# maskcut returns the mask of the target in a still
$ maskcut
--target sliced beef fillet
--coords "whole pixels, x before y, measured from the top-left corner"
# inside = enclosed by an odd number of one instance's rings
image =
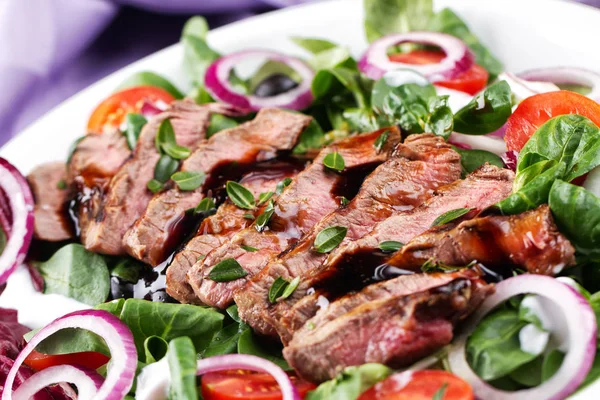
[[[566,237],[559,232],[548,206],[544,205],[519,215],[507,216],[492,215],[474,219],[457,224],[450,224],[434,228],[410,241],[387,261],[388,265],[407,270],[419,271],[421,266],[427,261],[453,266],[463,266],[475,261],[489,267],[504,269],[510,265],[523,268],[533,274],[555,275],[565,267],[575,265],[574,249]]]
[[[301,331],[296,332],[291,342],[283,351],[285,359],[304,378],[314,382],[321,382],[332,378],[345,367],[367,363],[382,363],[394,368],[405,367],[433,353],[451,342],[455,325],[469,315],[495,289],[479,278],[479,274],[472,270],[464,270],[453,273],[407,275],[371,285],[357,293],[345,296],[323,308]]]
[[[166,276],[167,293],[182,303],[200,304],[199,300],[188,283],[186,276],[188,271],[196,262],[227,241],[236,233],[252,224],[252,219],[247,218],[247,213],[256,218],[261,212],[265,206],[251,210],[246,210],[238,207],[228,200],[219,206],[215,214],[203,220],[196,234],[176,255],[168,268]],[[254,171],[247,173],[239,182],[251,192],[256,199],[261,193],[270,192],[275,192],[277,184],[286,178],[292,178],[301,170],[300,164],[280,163],[263,163]],[[276,199],[276,193],[271,199]]]
[[[260,233],[253,226],[242,231],[233,237],[231,241],[216,249],[208,255],[204,262],[198,263],[188,272],[188,281],[202,302],[217,307],[222,308],[232,303],[234,292],[268,263],[270,259],[296,243],[316,225],[323,216],[339,207],[340,195],[351,196],[346,190],[362,183],[363,176],[388,159],[400,137],[399,130],[390,128],[388,138],[383,148],[378,151],[373,145],[383,130],[351,137],[331,145],[321,151],[313,163],[298,175],[275,202],[273,214],[269,222],[269,230]],[[213,267],[219,262],[231,258],[236,259],[248,274],[245,278],[220,283],[210,280],[208,276]],[[338,152],[345,161],[345,170],[341,174],[324,166],[323,159],[332,152]],[[260,249],[255,252],[246,252],[241,245]]]
[[[326,262],[317,268],[310,270],[301,277],[301,284],[292,297],[296,304],[281,316],[277,329],[283,341],[289,340],[293,332],[303,326],[307,320],[313,316],[318,309],[318,296],[325,295],[333,298],[352,290],[358,290],[368,283],[382,278],[374,279],[378,266],[384,264],[391,255],[379,251],[379,244],[385,241],[395,241],[404,243],[429,229],[436,218],[448,211],[460,208],[470,208],[474,209],[464,218],[472,217],[481,211],[508,196],[511,192],[514,175],[512,171],[489,165],[485,165],[462,180],[444,186],[437,190],[431,198],[415,209],[397,214],[377,224],[372,231],[358,240],[339,247],[330,254]],[[316,292],[307,295],[310,287]]]
[[[69,198],[69,191],[66,184],[67,172],[64,162],[50,162],[38,166],[27,176],[35,201],[34,216],[34,235],[37,239],[54,242],[68,240],[74,236],[73,228],[67,213],[67,209]]]
[[[390,159],[381,165],[367,177],[357,194],[348,205],[330,213],[315,225],[311,232],[302,239],[294,248],[272,261],[249,281],[244,288],[234,296],[241,318],[262,334],[276,335],[272,326],[276,326],[279,315],[291,306],[308,289],[302,282],[289,300],[274,304],[270,303],[268,297],[269,290],[275,280],[280,277],[288,281],[322,265],[328,254],[315,252],[313,244],[319,232],[331,226],[342,226],[348,228],[346,236],[340,245],[342,246],[367,234],[377,222],[384,220],[396,213],[413,209],[432,195],[434,190],[459,178],[461,173],[460,156],[440,137],[429,134],[409,136],[404,143],[398,144]]]
[[[271,160],[294,147],[303,131],[312,119],[302,114],[276,109],[262,109],[254,119],[236,127],[218,133],[200,145],[189,158],[184,161],[181,171],[201,171],[208,175],[204,185],[193,191],[182,191],[175,187],[154,197],[139,220],[132,226],[123,239],[123,244],[129,255],[152,265],[156,265],[163,261],[190,232],[185,228],[190,224],[186,217],[186,210],[197,205],[209,189],[217,186],[227,179],[239,179],[244,170],[258,162]]]
[[[174,128],[177,144],[194,149],[204,139],[206,130],[210,121],[210,114],[208,110],[189,101],[176,101],[167,110],[150,119],[141,132],[135,149],[131,157],[119,170],[111,180],[104,193],[93,193],[99,200],[90,202],[96,206],[91,211],[92,218],[81,224],[81,239],[86,249],[105,254],[120,255],[125,253],[122,243],[124,234],[142,214],[152,197],[152,193],[147,188],[147,182],[153,178],[155,166],[160,156],[155,144],[155,139],[162,121],[169,118]]]

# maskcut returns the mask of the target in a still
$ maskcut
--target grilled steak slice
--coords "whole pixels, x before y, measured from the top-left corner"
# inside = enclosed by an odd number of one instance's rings
[[[211,251],[229,240],[234,234],[250,225],[253,221],[244,216],[249,214],[256,218],[264,207],[253,210],[246,210],[238,207],[229,200],[224,203],[218,207],[216,214],[204,219],[196,234],[174,258],[167,271],[166,277],[167,293],[182,303],[200,304],[199,300],[188,283],[186,278],[187,272],[198,260],[207,255]],[[299,164],[281,163],[263,163],[260,168],[245,175],[239,183],[243,185],[257,198],[262,192],[274,192],[277,184],[285,178],[293,178],[301,169]]]
[[[416,209],[397,214],[379,223],[371,232],[360,239],[337,248],[320,267],[309,271],[301,277],[301,284],[291,298],[297,302],[281,318],[277,327],[282,340],[289,340],[291,333],[301,327],[318,310],[318,298],[322,294],[332,297],[353,290],[358,290],[372,280],[378,266],[385,263],[390,255],[379,251],[379,243],[386,241],[394,241],[405,243],[428,229],[437,217],[450,210],[461,208],[470,208],[474,209],[466,217],[473,217],[480,211],[503,199],[511,193],[514,172],[489,165],[485,165],[464,179],[442,187],[428,200]],[[298,300],[302,296],[306,295],[309,288],[316,289],[315,293]]]
[[[82,242],[88,250],[106,254],[116,255],[125,254],[122,244],[122,240],[125,233],[140,216],[145,209],[152,196],[146,185],[153,178],[155,166],[160,156],[155,144],[155,137],[162,121],[169,118],[174,128],[177,144],[193,148],[203,139],[210,120],[210,115],[207,110],[188,101],[179,101],[174,103],[164,112],[152,118],[143,128],[132,156],[119,170],[111,180],[106,191],[103,195],[98,207],[92,211],[93,219],[89,220],[87,225],[81,225],[81,234]]]
[[[368,286],[360,292],[342,298],[322,309],[302,330],[297,332],[291,342],[284,350],[284,356],[290,365],[304,378],[314,382],[321,382],[332,378],[345,367],[373,362],[385,364],[393,368],[405,367],[447,345],[452,339],[454,326],[469,315],[493,290],[493,286],[487,284],[472,270],[465,270],[447,274],[407,275]]]
[[[408,270],[418,271],[426,261],[453,266],[466,265],[474,261],[490,267],[505,268],[510,265],[521,267],[531,273],[549,275],[555,275],[565,267],[575,265],[574,249],[568,240],[558,231],[548,206],[544,205],[519,215],[509,216],[492,215],[463,222],[459,224],[450,224],[434,228],[410,241],[387,261],[388,265]]]
[[[277,325],[278,317],[299,298],[298,292],[305,293],[308,288],[302,283],[291,298],[276,305],[270,303],[268,297],[269,290],[275,280],[280,277],[288,281],[309,271],[320,267],[327,258],[327,254],[314,251],[313,244],[316,237],[323,229],[333,226],[343,226],[349,228],[342,246],[367,234],[377,222],[381,221],[402,210],[411,210],[431,196],[434,190],[443,185],[454,181],[461,176],[460,156],[441,138],[427,133],[427,135],[410,135],[403,144],[398,144],[392,157],[367,177],[358,193],[348,205],[332,212],[322,219],[292,250],[273,260],[247,283],[244,289],[236,294],[235,299],[241,318],[262,334],[276,335],[272,327]]]
[[[73,229],[66,213],[67,209],[68,198],[69,191],[66,186],[67,171],[64,162],[49,162],[36,167],[27,177],[30,186],[35,200],[34,212],[35,216],[34,223],[34,235],[37,239],[54,242],[66,240],[73,237]]]
[[[189,232],[185,231],[185,211],[197,205],[208,189],[218,186],[223,177],[237,180],[243,174],[243,169],[258,162],[274,159],[283,151],[288,151],[293,148],[302,132],[310,124],[311,118],[302,114],[276,109],[262,109],[253,120],[218,133],[200,145],[197,149],[182,165],[181,171],[203,171],[207,176],[204,185],[193,191],[183,191],[173,188],[154,197],[141,217],[123,238],[123,243],[129,255],[152,265],[157,265],[167,257]]]
[[[258,232],[254,226],[244,230],[232,238],[230,242],[214,250],[203,262],[196,265],[188,272],[188,280],[196,293],[203,303],[222,308],[230,304],[233,299],[233,292],[238,289],[253,275],[260,271],[270,259],[298,241],[315,226],[322,217],[339,206],[338,195],[346,195],[337,191],[346,186],[345,177],[352,179],[354,184],[362,182],[361,177],[356,175],[362,172],[369,172],[388,158],[400,137],[399,131],[394,128],[389,130],[388,139],[380,152],[373,145],[383,131],[378,131],[351,137],[329,146],[321,151],[313,163],[297,176],[275,203],[274,212],[270,220],[269,231]],[[248,273],[247,277],[228,282],[219,283],[206,278],[214,265],[227,258],[235,258]],[[346,167],[342,175],[323,166],[323,158],[332,152],[337,152],[344,158]],[[250,246],[260,250],[249,253],[241,249],[241,245]]]

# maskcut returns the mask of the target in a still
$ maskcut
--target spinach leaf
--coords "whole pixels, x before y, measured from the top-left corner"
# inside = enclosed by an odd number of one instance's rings
[[[337,47],[336,44],[326,40],[315,38],[291,37],[290,39],[296,44],[300,46],[313,54],[317,54],[323,52],[323,51],[332,49]]]
[[[245,323],[233,322],[221,329],[214,337],[210,344],[202,354],[203,359],[217,355],[237,353],[238,343],[240,337],[243,332],[250,329]]]
[[[362,109],[367,108],[369,104],[367,94],[368,92],[363,85],[364,83],[358,70],[341,66],[319,70],[313,79],[311,90],[316,101],[327,99],[336,94],[339,94],[341,90],[348,90],[353,96],[358,107]]]
[[[145,362],[146,364],[151,363],[158,361],[164,357],[167,353],[169,347],[167,342],[162,338],[158,336],[149,336],[144,342],[144,348]],[[139,354],[137,358],[142,358]]]
[[[504,168],[504,164],[501,158],[497,155],[488,151],[476,149],[464,149],[453,147],[453,148],[461,157],[462,174],[465,176],[473,172],[486,163],[496,166],[500,168]]]
[[[224,116],[220,114],[212,114],[211,117],[209,126],[206,133],[206,137],[209,138],[215,134],[223,130],[233,128],[239,125],[234,119]]]
[[[454,130],[457,132],[474,135],[480,135],[494,132],[503,126],[512,112],[512,92],[509,85],[504,81],[500,81],[495,83],[488,87],[454,115]]]
[[[301,134],[297,145],[293,150],[293,154],[302,154],[311,149],[316,149],[321,148],[324,143],[325,135],[321,127],[316,120],[312,119],[310,123],[304,130]]]
[[[347,228],[342,226],[331,226],[320,231],[317,235],[314,241],[314,246],[315,250],[319,253],[327,253],[331,251],[337,247],[341,243],[345,237],[347,233]]]
[[[568,237],[576,248],[578,253],[588,258],[597,259],[600,257],[600,199],[584,188],[565,182],[561,180],[557,180],[553,184],[549,194],[549,205],[560,231]]]
[[[118,278],[127,282],[134,283],[138,282],[140,274],[144,268],[149,268],[144,264],[131,258],[123,258],[110,270],[110,275]]]
[[[183,66],[186,74],[195,86],[202,88],[204,84],[204,78],[205,72],[209,65],[221,55],[209,47],[205,40],[208,29],[208,25],[205,19],[199,16],[195,16],[188,20],[185,25],[182,33],[181,42],[183,46],[184,55]],[[201,101],[208,100],[205,96]]]
[[[358,366],[347,367],[332,380],[322,383],[314,390],[308,393],[305,400],[323,400],[336,399],[355,400],[367,389],[391,375],[393,370],[381,364],[369,363]]]
[[[176,400],[194,400],[198,398],[198,393],[196,381],[196,352],[193,342],[187,337],[179,337],[169,341],[169,349],[167,357],[171,379],[169,391],[169,398]]]
[[[425,30],[433,13],[432,8],[432,0],[364,0],[365,19],[364,25],[367,41],[371,42],[385,35],[393,33],[403,33],[415,30]]]
[[[208,276],[209,279],[218,282],[227,282],[235,280],[242,278],[248,274],[234,258],[227,258],[216,264],[211,270]]]
[[[475,55],[475,62],[485,68],[490,74],[489,80],[492,81],[503,71],[503,64],[496,58],[492,54],[469,29],[467,25],[452,10],[445,8],[433,16],[430,20],[426,30],[435,31],[450,34],[462,40],[468,45]]]
[[[54,293],[63,295],[92,306],[102,303],[107,299],[110,288],[110,278],[105,259],[100,255],[86,250],[81,244],[68,244],[61,248],[47,261],[39,264],[39,270],[44,280],[44,293]]]
[[[267,345],[261,343],[260,338],[255,335],[251,329],[245,329],[240,335],[238,342],[238,354],[251,354],[268,360],[274,363],[284,370],[290,370],[292,369],[281,355],[281,348],[271,343]]]
[[[134,150],[141,131],[143,127],[147,122],[147,119],[143,115],[135,113],[127,113],[125,120],[125,129],[124,134],[128,143],[128,147],[132,150]]]
[[[439,96],[428,99],[428,114],[425,120],[424,131],[434,133],[435,135],[443,137],[447,139],[453,131],[454,121],[454,116],[450,107],[449,108],[448,100],[449,96]]]
[[[286,64],[281,62],[269,60],[262,64],[249,79],[247,85],[248,86],[247,91],[250,93],[255,93],[256,88],[267,78],[273,75],[278,74],[285,75],[297,83],[301,81],[302,79],[295,70]]]
[[[129,88],[141,86],[151,86],[163,89],[172,95],[176,99],[182,99],[184,96],[171,82],[162,76],[153,72],[143,71],[134,74],[121,83],[117,88],[117,91]]]

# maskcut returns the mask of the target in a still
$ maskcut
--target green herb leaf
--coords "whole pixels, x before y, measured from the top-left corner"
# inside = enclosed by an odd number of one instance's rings
[[[342,156],[337,152],[333,152],[326,155],[323,160],[323,164],[328,168],[337,171],[343,171],[345,167],[345,162]]]
[[[134,150],[141,131],[147,122],[147,119],[143,115],[136,113],[128,113],[125,118],[125,131],[123,132],[127,140],[128,146],[131,150]]]
[[[175,173],[179,167],[179,162],[168,155],[165,154],[160,157],[155,166],[154,171],[154,179],[162,183],[166,183],[171,177],[171,175]]]
[[[473,208],[458,208],[460,209],[455,209],[444,213],[436,218],[432,224],[432,226],[438,226],[447,224],[465,215],[470,212]]]
[[[163,187],[163,183],[162,183],[155,179],[153,179],[149,181],[148,180],[147,187],[152,193],[157,193],[161,191]]]
[[[190,191],[194,190],[198,188],[205,182],[206,178],[206,174],[201,171],[181,171],[177,172],[170,177],[176,183],[180,190],[186,191]]]
[[[454,125],[453,120],[454,116],[452,111],[448,104],[448,96],[439,96],[428,99],[428,114],[425,120],[424,131],[429,132],[447,139],[453,131]]]
[[[474,135],[480,135],[493,132],[501,128],[506,122],[508,118],[512,113],[512,92],[510,87],[506,81],[501,81],[495,83],[488,87],[454,115],[454,130],[457,132]]]
[[[340,204],[341,206],[345,206],[349,204],[350,201],[344,196],[340,196]]]
[[[264,192],[259,195],[257,206],[260,206],[269,200],[274,194],[274,192],[270,192],[270,191],[268,192]]]
[[[153,72],[145,71],[139,72],[132,75],[120,84],[115,91],[125,90],[124,89],[142,86],[151,86],[163,89],[172,95],[175,99],[182,99],[184,96],[171,82],[162,76]]]
[[[89,251],[79,244],[71,243],[62,247],[47,261],[39,264],[39,270],[44,280],[44,293],[48,294],[52,293],[63,295],[92,306],[102,303],[107,299],[110,288],[110,277],[104,256]]]
[[[232,181],[228,181],[226,185],[226,190],[230,200],[236,205],[241,208],[246,209],[251,209],[255,208],[255,200],[252,192],[239,183]]]
[[[384,241],[379,243],[379,249],[384,252],[393,252],[397,251],[403,247],[404,245],[403,243],[396,241]]]
[[[143,269],[147,267],[146,265],[138,261],[128,257],[122,259],[114,266],[110,272],[110,276],[116,277],[127,282],[133,283],[137,283],[140,275]]]
[[[63,179],[62,179],[58,181],[56,187],[61,190],[63,190],[67,189],[68,186],[65,180]]]
[[[333,226],[324,229],[318,233],[315,239],[314,244],[315,250],[320,253],[327,253],[331,251],[337,247],[344,239],[347,233],[347,228],[342,226]]]
[[[369,90],[365,87],[367,83],[363,81],[360,73],[355,67],[351,68],[344,66],[337,66],[337,67],[319,70],[313,79],[311,90],[316,101],[320,100],[324,101],[335,96],[335,95],[345,91],[353,96],[356,106],[361,109],[367,109],[369,104],[368,97]]]
[[[254,247],[243,245],[239,246],[246,251],[251,252],[255,252],[259,250],[260,249],[258,249]]]
[[[197,364],[196,357],[196,350],[191,339],[187,337],[178,337],[169,342],[169,349],[167,355],[168,362],[171,379],[169,391],[169,398],[182,400],[187,399],[198,399],[198,393],[196,379]]]
[[[433,13],[432,8],[432,0],[364,0],[365,19],[364,25],[367,38],[370,43],[385,35],[393,33],[403,33],[415,30],[426,30],[428,22]]]
[[[453,148],[461,157],[462,172],[464,177],[465,176],[473,172],[486,163],[496,166],[500,168],[504,168],[504,164],[500,156],[484,150],[472,149],[461,149],[453,146]]]
[[[208,276],[209,279],[218,282],[226,282],[236,280],[244,277],[248,274],[242,267],[234,258],[228,258],[223,260],[214,266],[210,272]]]
[[[286,287],[284,291],[277,299],[277,301],[281,301],[291,296],[297,288],[300,282],[300,278],[299,276],[292,279],[292,280]]]
[[[326,40],[314,38],[294,37],[289,38],[296,44],[314,54],[317,54],[322,52],[328,50],[338,47],[336,44]]]
[[[266,227],[272,216],[274,212],[274,205],[272,200],[271,199],[269,203],[267,206],[264,210],[257,218],[255,224],[255,228],[258,232],[262,232]]]
[[[306,152],[310,149],[317,149],[322,147],[324,143],[324,139],[325,135],[320,125],[313,119],[308,126],[304,129],[299,138],[298,143],[293,150],[293,154],[302,154]]]
[[[378,136],[374,143],[374,146],[378,153],[380,153],[388,139],[390,131],[386,130]]]
[[[187,158],[191,154],[191,150],[188,148],[183,146],[177,145],[175,133],[171,121],[168,119],[164,119],[159,126],[158,132],[155,138],[155,145],[158,151],[162,154],[166,154],[174,159],[179,160]]]
[[[245,213],[244,215],[243,213],[243,218],[251,220],[254,220],[255,218],[255,216],[253,214],[249,213]]]
[[[252,329],[245,329],[240,335],[238,343],[238,354],[251,354],[268,360],[274,363],[284,370],[292,370],[283,357],[281,353],[281,347],[275,346],[271,343],[267,344],[263,344],[265,341],[261,342],[261,338],[253,333]]]
[[[276,186],[276,194],[279,195],[282,193],[285,187],[289,186],[289,185],[292,181],[292,179],[288,177],[279,182]]]
[[[191,155],[191,151],[189,148],[175,144],[165,144],[162,148],[166,154],[177,160],[182,160],[187,158]]]
[[[206,133],[206,137],[209,138],[218,132],[238,126],[238,123],[234,119],[226,117],[220,114],[212,114],[211,117],[210,124],[208,128]]]
[[[441,387],[435,393],[432,399],[433,400],[443,400],[448,384],[447,383],[443,383]]]
[[[164,339],[159,336],[153,336],[147,337],[144,343],[144,353],[145,357],[144,362],[147,363],[153,363],[158,361],[162,359],[167,354],[168,348],[168,343]]]
[[[196,15],[187,21],[182,32],[181,43],[183,47],[184,58],[183,63],[184,71],[189,78],[196,86],[201,87],[204,85],[204,77],[206,70],[220,55],[208,46],[205,40],[208,29],[208,25],[205,19]]]
[[[207,198],[202,199],[196,207],[195,209],[195,213],[206,213],[216,208],[215,203],[213,199],[209,197],[205,197]]]
[[[383,380],[393,373],[393,370],[384,365],[372,363],[357,366],[347,367],[332,380],[322,383],[314,390],[308,393],[304,400],[320,400],[343,399],[356,399],[365,391],[377,383]]]
[[[280,277],[278,277],[273,283],[270,288],[269,290],[268,297],[270,303],[275,303],[277,298],[279,298],[284,292],[289,284],[290,283],[286,280]]]

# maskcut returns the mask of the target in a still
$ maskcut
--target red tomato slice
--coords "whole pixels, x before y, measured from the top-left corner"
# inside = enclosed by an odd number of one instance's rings
[[[600,126],[600,106],[597,102],[577,93],[568,91],[558,91],[539,94],[527,98],[520,103],[517,108],[507,121],[505,139],[508,150],[520,151],[529,139],[539,127],[552,118],[560,115],[571,114],[578,114],[588,118],[597,125]]]
[[[435,82],[436,85],[468,93],[474,95],[483,89],[486,85],[490,74],[482,67],[474,63],[471,68],[452,80]],[[389,57],[390,61],[416,65],[439,63],[445,56],[442,52],[427,50],[415,50],[407,53],[394,54]]]
[[[205,400],[235,400],[239,399],[252,400],[278,400],[282,399],[282,395],[278,385],[274,378],[268,374],[242,370],[232,370],[205,374],[202,377],[202,395]],[[302,380],[293,374],[290,374],[290,378],[303,398],[309,390],[313,390],[316,386],[309,382]]]
[[[140,86],[127,89],[114,93],[98,105],[90,117],[87,128],[89,132],[102,133],[109,129],[120,126],[127,113],[132,113],[139,112],[144,102],[147,101],[154,103],[161,101],[165,103],[171,103],[175,98],[169,93],[163,89],[151,86]]]
[[[69,365],[77,365],[87,367],[93,369],[97,369],[104,365],[109,361],[109,357],[103,354],[96,352],[83,352],[67,354],[51,355],[40,353],[34,350],[24,361],[25,364],[36,371],[39,371],[52,366],[68,364]]]
[[[442,398],[444,400],[474,400],[473,392],[469,384],[464,381],[460,378],[448,372],[440,370],[420,370],[422,371],[406,372],[395,374],[372,387],[361,395],[357,400],[431,400],[438,390],[445,386]]]

